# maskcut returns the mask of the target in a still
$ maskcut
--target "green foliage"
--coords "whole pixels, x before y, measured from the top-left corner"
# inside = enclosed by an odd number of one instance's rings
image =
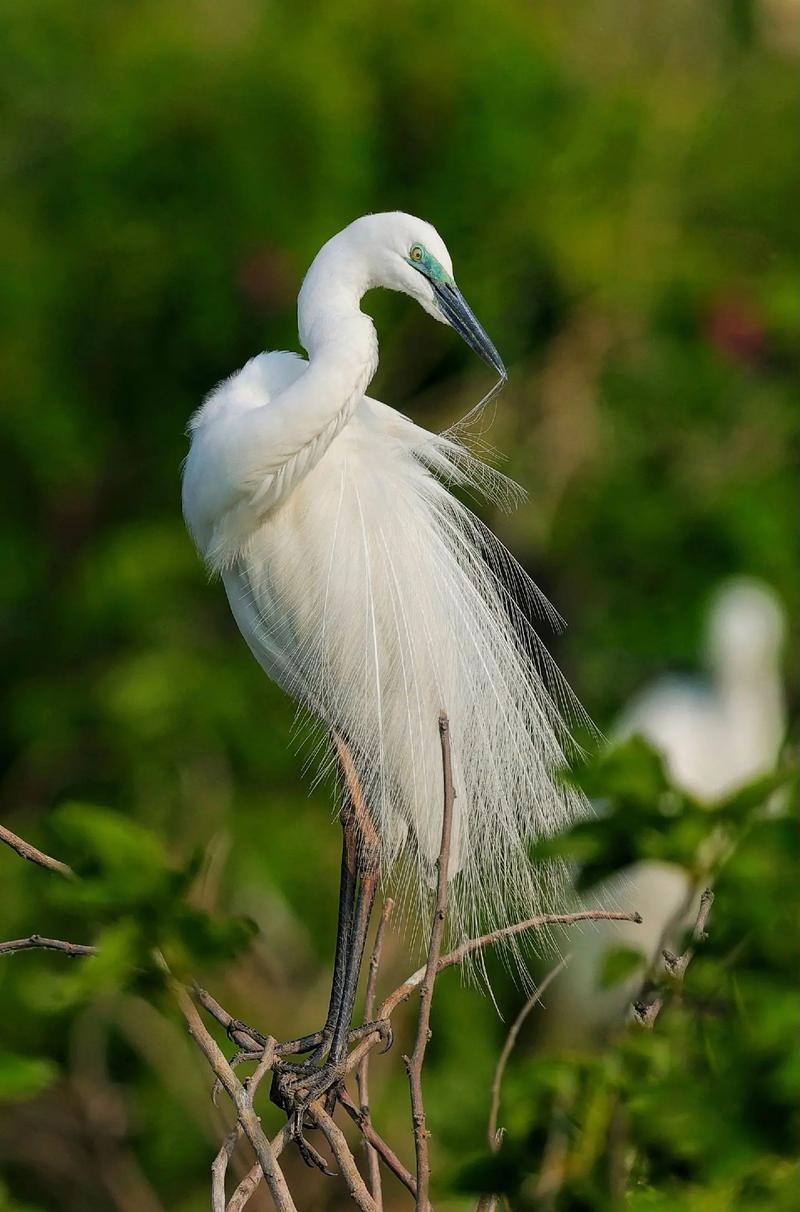
[[[43,1091],[54,1082],[57,1076],[57,1067],[49,1059],[23,1056],[0,1050],[0,1103],[33,1097]]]
[[[661,755],[641,737],[635,737],[611,748],[602,748],[563,776],[584,791],[596,807],[595,815],[580,823],[567,835],[542,842],[536,852],[542,857],[561,855],[581,864],[576,883],[579,889],[590,888],[612,873],[641,859],[677,864],[698,877],[714,865],[703,843],[716,831],[715,852],[723,854],[725,837],[744,828],[770,797],[790,782],[790,772],[777,770],[713,803],[699,801],[669,781]],[[610,803],[614,811],[605,811]]]
[[[99,954],[57,985],[65,1002],[87,996],[92,991],[123,986],[152,969],[154,950],[162,951],[177,972],[233,960],[253,938],[257,926],[247,918],[223,918],[193,907],[188,898],[200,871],[201,857],[197,852],[178,870],[169,863],[159,838],[133,820],[95,806],[72,803],[59,808],[52,820],[54,833],[63,840],[62,853],[70,857],[79,878],[74,881],[54,881],[47,893],[50,903],[85,931],[107,922],[97,940]]]
[[[722,819],[730,827],[723,856],[716,863],[715,900],[708,931],[679,986],[665,971],[661,978],[666,1001],[651,1031],[634,1024],[614,1036],[599,1054],[574,1050],[544,1059],[533,1056],[508,1072],[501,1120],[509,1130],[498,1154],[476,1159],[460,1170],[453,1186],[474,1193],[491,1190],[511,1196],[514,1209],[539,1209],[548,1150],[559,1152],[558,1209],[603,1209],[621,1206],[643,1209],[679,1207],[700,1211],[735,1208],[753,1212],[790,1206],[796,1194],[796,1155],[800,1116],[800,1065],[795,1044],[800,998],[796,978],[796,931],[800,902],[795,860],[796,822],[775,804],[773,793],[786,774],[759,780],[706,811],[702,850]],[[688,837],[681,818],[697,814],[700,807],[671,787],[661,765],[638,738],[605,754],[576,776],[605,799],[604,827],[588,857],[593,869],[606,874],[605,859],[614,851],[625,823],[634,840],[619,852],[624,860],[654,855],[646,813],[638,830],[629,812],[639,796],[671,799],[672,807],[660,829],[664,853],[674,858]],[[615,949],[606,953],[602,971],[606,981],[625,980],[642,960],[636,951]],[[578,839],[580,854],[587,828],[580,825],[565,840]],[[700,875],[700,864],[692,861],[686,868]]]

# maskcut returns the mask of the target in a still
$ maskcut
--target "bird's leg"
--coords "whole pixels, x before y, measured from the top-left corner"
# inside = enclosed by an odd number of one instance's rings
[[[361,966],[379,875],[379,839],[362,794],[349,746],[334,732],[333,739],[337,749],[344,798],[343,825],[342,887],[350,891],[350,876],[355,890],[355,912],[343,917],[341,900],[334,976],[324,1039],[312,1055],[312,1060],[327,1058],[321,1066],[301,1076],[297,1068],[292,1079],[283,1066],[276,1074],[274,1095],[287,1109],[291,1106],[297,1131],[301,1129],[304,1110],[317,1098],[339,1082],[350,1036],[350,1028]]]
[[[357,855],[350,804],[346,803],[342,811],[342,825],[343,837],[335,956],[329,1005],[325,1023],[321,1031],[278,1045],[278,1055],[311,1051],[310,1057],[294,1067],[298,1069],[307,1069],[326,1056],[335,1027],[338,1023],[353,928],[357,883]]]
[[[329,1091],[335,1097],[334,1091],[344,1076],[344,1067],[350,1035],[350,1028],[363,956],[379,875],[378,861],[367,860],[361,867],[354,922],[347,951],[337,1017],[326,1058],[323,1064],[300,1076],[300,1080],[286,1080],[287,1075],[283,1068],[276,1076],[276,1089],[281,1102],[287,1110],[291,1109],[295,1131],[300,1132],[305,1111],[314,1100]]]

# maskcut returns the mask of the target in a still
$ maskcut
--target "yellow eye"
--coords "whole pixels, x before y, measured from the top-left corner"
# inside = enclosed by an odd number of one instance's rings
[[[422,260],[423,256],[423,248],[419,245],[413,245],[410,251],[410,257],[413,261],[418,262]]]

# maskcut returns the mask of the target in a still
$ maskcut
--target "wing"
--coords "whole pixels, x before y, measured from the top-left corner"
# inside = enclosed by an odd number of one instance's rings
[[[233,539],[237,530],[252,527],[252,517],[248,498],[241,510],[237,509],[237,501],[242,495],[242,484],[228,452],[228,438],[246,414],[262,408],[297,381],[307,367],[305,360],[287,350],[260,354],[248,361],[245,366],[218,385],[207,397],[190,421],[191,448],[184,465],[182,499],[186,524],[198,548],[205,557],[209,558],[216,526],[222,524],[226,529],[225,539]]]

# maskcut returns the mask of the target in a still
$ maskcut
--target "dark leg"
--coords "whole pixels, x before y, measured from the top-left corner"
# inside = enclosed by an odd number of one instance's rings
[[[334,732],[333,740],[337,750],[343,794],[348,800],[348,817],[345,823],[345,854],[349,855],[360,880],[351,932],[349,939],[337,1014],[332,1036],[330,1057],[334,1065],[340,1063],[346,1051],[360,972],[378,880],[379,868],[379,840],[370,814],[364,800],[349,746]]]
[[[295,1070],[294,1080],[285,1081],[288,1074],[284,1073],[277,1079],[284,1105],[291,1104],[296,1131],[300,1132],[305,1109],[317,1098],[329,1090],[335,1099],[334,1092],[344,1074],[343,1065],[347,1054],[352,1016],[357,990],[361,965],[378,881],[378,862],[370,862],[368,866],[363,861],[360,865],[360,882],[357,895],[355,916],[348,946],[339,1003],[338,1013],[325,1063],[309,1072],[306,1068],[301,1073]]]
[[[325,1023],[321,1032],[291,1041],[291,1052],[302,1052],[314,1049],[308,1062],[314,1062],[325,1056],[339,1019],[349,960],[350,945],[354,920],[357,880],[356,857],[350,821],[351,813],[348,806],[343,813],[342,823],[343,837],[335,957],[329,1005]]]
[[[361,967],[378,880],[378,870],[376,865],[368,872],[362,874],[356,906],[356,911],[338,1013],[331,1041],[330,1057],[334,1064],[340,1063],[346,1051]]]
[[[379,875],[379,847],[377,834],[363,799],[349,747],[334,733],[333,740],[337,749],[345,808],[343,818],[342,890],[332,991],[323,1039],[309,1059],[313,1061],[328,1057],[326,1063],[309,1073],[307,1065],[291,1074],[285,1070],[276,1074],[276,1091],[285,1105],[291,1103],[298,1132],[301,1126],[304,1108],[338,1082],[342,1075],[341,1067],[346,1055],[360,971]],[[355,895],[355,913],[351,898],[348,911],[345,889],[349,898]]]

